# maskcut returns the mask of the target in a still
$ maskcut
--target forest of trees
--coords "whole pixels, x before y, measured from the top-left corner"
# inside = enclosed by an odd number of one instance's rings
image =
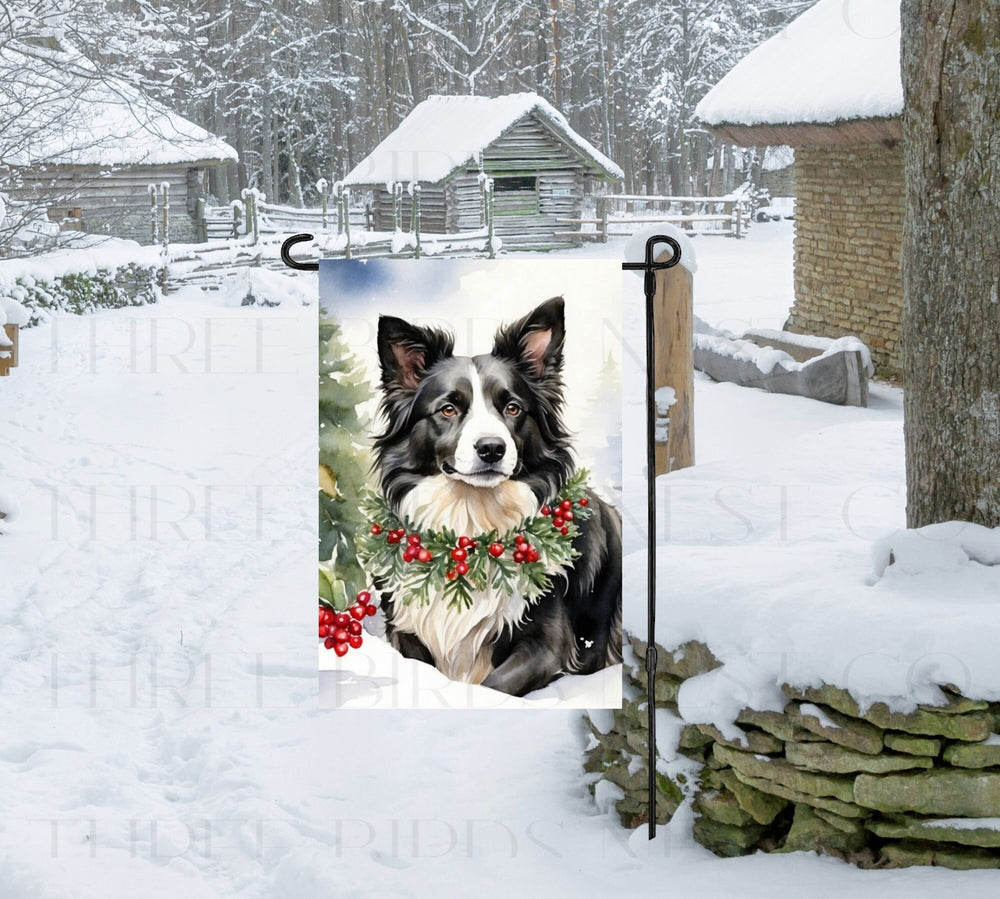
[[[720,152],[694,119],[693,110],[700,97],[742,56],[810,5],[813,0],[298,0],[40,0],[9,7],[0,0],[0,34],[55,26],[105,70],[139,82],[151,94],[233,144],[242,162],[215,191],[235,197],[244,186],[257,186],[272,200],[297,204],[315,199],[315,180],[342,177],[419,102],[434,93],[496,94],[535,90],[565,113],[572,126],[624,167],[626,190],[702,194],[719,185],[723,165],[732,169],[731,150]]]

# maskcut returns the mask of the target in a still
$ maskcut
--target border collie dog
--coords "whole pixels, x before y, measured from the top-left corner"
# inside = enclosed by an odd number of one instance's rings
[[[377,333],[383,391],[379,410],[388,424],[375,440],[376,468],[385,500],[399,517],[423,530],[448,529],[474,537],[495,529],[503,534],[539,512],[542,505],[556,498],[574,468],[568,432],[562,422],[563,390],[564,300],[556,296],[496,333],[491,353],[469,357],[453,355],[453,336],[441,330],[415,326],[395,317],[381,316]],[[581,522],[573,546],[580,554],[572,566],[550,571],[551,589],[532,600],[490,588],[476,592],[471,609],[454,609],[443,598],[423,604],[382,592],[389,641],[404,655],[432,664],[448,676],[519,696],[544,686],[563,673],[590,673],[621,661],[621,521],[617,512],[594,494],[589,496],[592,517]]]

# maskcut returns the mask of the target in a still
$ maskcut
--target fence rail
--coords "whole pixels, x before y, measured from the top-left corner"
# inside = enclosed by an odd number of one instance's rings
[[[739,192],[720,197],[662,196],[628,194],[610,195],[596,198],[597,217],[592,219],[559,219],[560,223],[580,225],[581,229],[564,235],[606,242],[609,237],[630,236],[643,225],[654,223],[671,223],[695,233],[724,235],[740,238],[745,236],[752,220],[752,204],[748,193]],[[585,225],[593,229],[582,230]]]
[[[199,200],[197,215],[199,240],[205,244],[236,240],[256,245],[263,237],[309,231],[318,236],[317,244],[326,255],[350,258],[381,256],[413,256],[449,252],[485,253],[493,258],[497,244],[494,236],[492,179],[486,179],[481,187],[482,226],[480,230],[445,234],[423,232],[421,227],[420,186],[415,184],[409,196],[404,196],[403,184],[397,184],[393,193],[393,232],[377,232],[373,230],[374,218],[370,202],[362,206],[352,202],[350,189],[338,183],[328,195],[323,184],[321,207],[301,208],[268,203],[257,190],[244,190],[241,199],[226,206],[213,206]],[[157,204],[169,202],[150,186],[151,218],[154,242],[159,242],[168,253],[166,232],[157,230],[163,215]]]

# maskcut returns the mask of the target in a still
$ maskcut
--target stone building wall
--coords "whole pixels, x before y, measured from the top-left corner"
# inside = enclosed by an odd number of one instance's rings
[[[679,731],[678,752],[701,764],[698,780],[670,780],[657,763],[657,818],[664,824],[686,798],[692,802],[694,839],[720,856],[813,850],[867,867],[937,865],[960,869],[1000,867],[1000,704],[964,697],[955,688],[945,688],[946,706],[920,706],[905,714],[878,703],[862,709],[848,691],[829,685],[803,689],[784,685],[786,704],[782,712],[745,709],[736,718],[744,738],[732,740],[711,725],[688,723]],[[633,698],[613,713],[611,727],[587,717],[589,736],[584,765],[595,793],[610,797],[625,826],[636,827],[647,820],[648,752],[645,737],[645,643],[632,636],[626,662],[627,694]],[[657,705],[678,714],[677,694],[685,680],[721,665],[705,645],[690,642],[670,653],[659,647],[655,683]]]
[[[761,172],[760,181],[760,187],[767,189],[772,197],[795,197],[796,191],[795,166],[791,165],[780,169]]]
[[[827,337],[858,335],[871,350],[878,375],[899,376],[902,371],[900,332],[902,309],[901,255],[904,208],[903,156],[901,146],[888,149],[878,143],[849,147],[800,147],[796,149],[795,301],[787,329]]]

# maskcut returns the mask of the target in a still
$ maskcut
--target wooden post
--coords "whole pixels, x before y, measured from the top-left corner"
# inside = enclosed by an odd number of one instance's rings
[[[148,194],[150,198],[151,232],[151,241],[154,246],[159,242],[158,225],[157,194],[157,186],[153,184],[149,184],[147,188]]]
[[[341,201],[343,212],[343,219],[345,239],[345,259],[352,259],[350,236],[350,188],[344,187],[341,192]]]
[[[199,197],[196,202],[196,220],[197,240],[200,244],[208,242],[206,215],[206,203],[204,197]]]
[[[421,188],[418,183],[414,183],[413,189],[412,229],[414,234],[415,240],[414,258],[420,259],[421,255],[421,220],[420,197]]]
[[[607,243],[608,239],[608,209],[609,203],[607,197],[599,197],[597,201],[597,209],[600,222],[601,235],[600,240],[601,243]]]
[[[10,368],[18,366],[19,325],[14,324],[5,324],[3,328],[5,334],[12,346],[0,346],[0,352],[10,355],[0,355],[0,376],[8,376]]]
[[[394,232],[398,232],[402,230],[402,203],[403,185],[399,182],[393,183],[393,228]]]
[[[485,183],[486,208],[487,230],[487,242],[488,258],[495,259],[494,237],[495,235],[494,220],[494,183],[492,178],[488,178]]]
[[[322,219],[322,229],[325,233],[328,229],[328,206],[327,183],[325,179],[320,178],[317,183],[317,188],[321,197]]]
[[[252,244],[255,245],[259,242],[259,229],[258,206],[257,202],[258,196],[257,191],[251,191],[248,195],[247,199],[250,216],[250,221],[252,237]]]
[[[656,339],[654,385],[656,390],[665,387],[673,388],[675,401],[666,411],[666,442],[657,441],[655,448],[655,474],[659,475],[694,465],[694,424],[693,405],[694,399],[693,358],[693,277],[683,264],[656,272],[656,292],[654,296],[654,320]],[[669,251],[660,256],[657,261],[670,259]],[[658,413],[658,432],[663,417]]]
[[[169,231],[170,201],[169,192],[170,190],[168,181],[161,184],[162,200],[161,208],[162,214],[162,244],[163,252],[167,253],[169,248],[170,236]]]

